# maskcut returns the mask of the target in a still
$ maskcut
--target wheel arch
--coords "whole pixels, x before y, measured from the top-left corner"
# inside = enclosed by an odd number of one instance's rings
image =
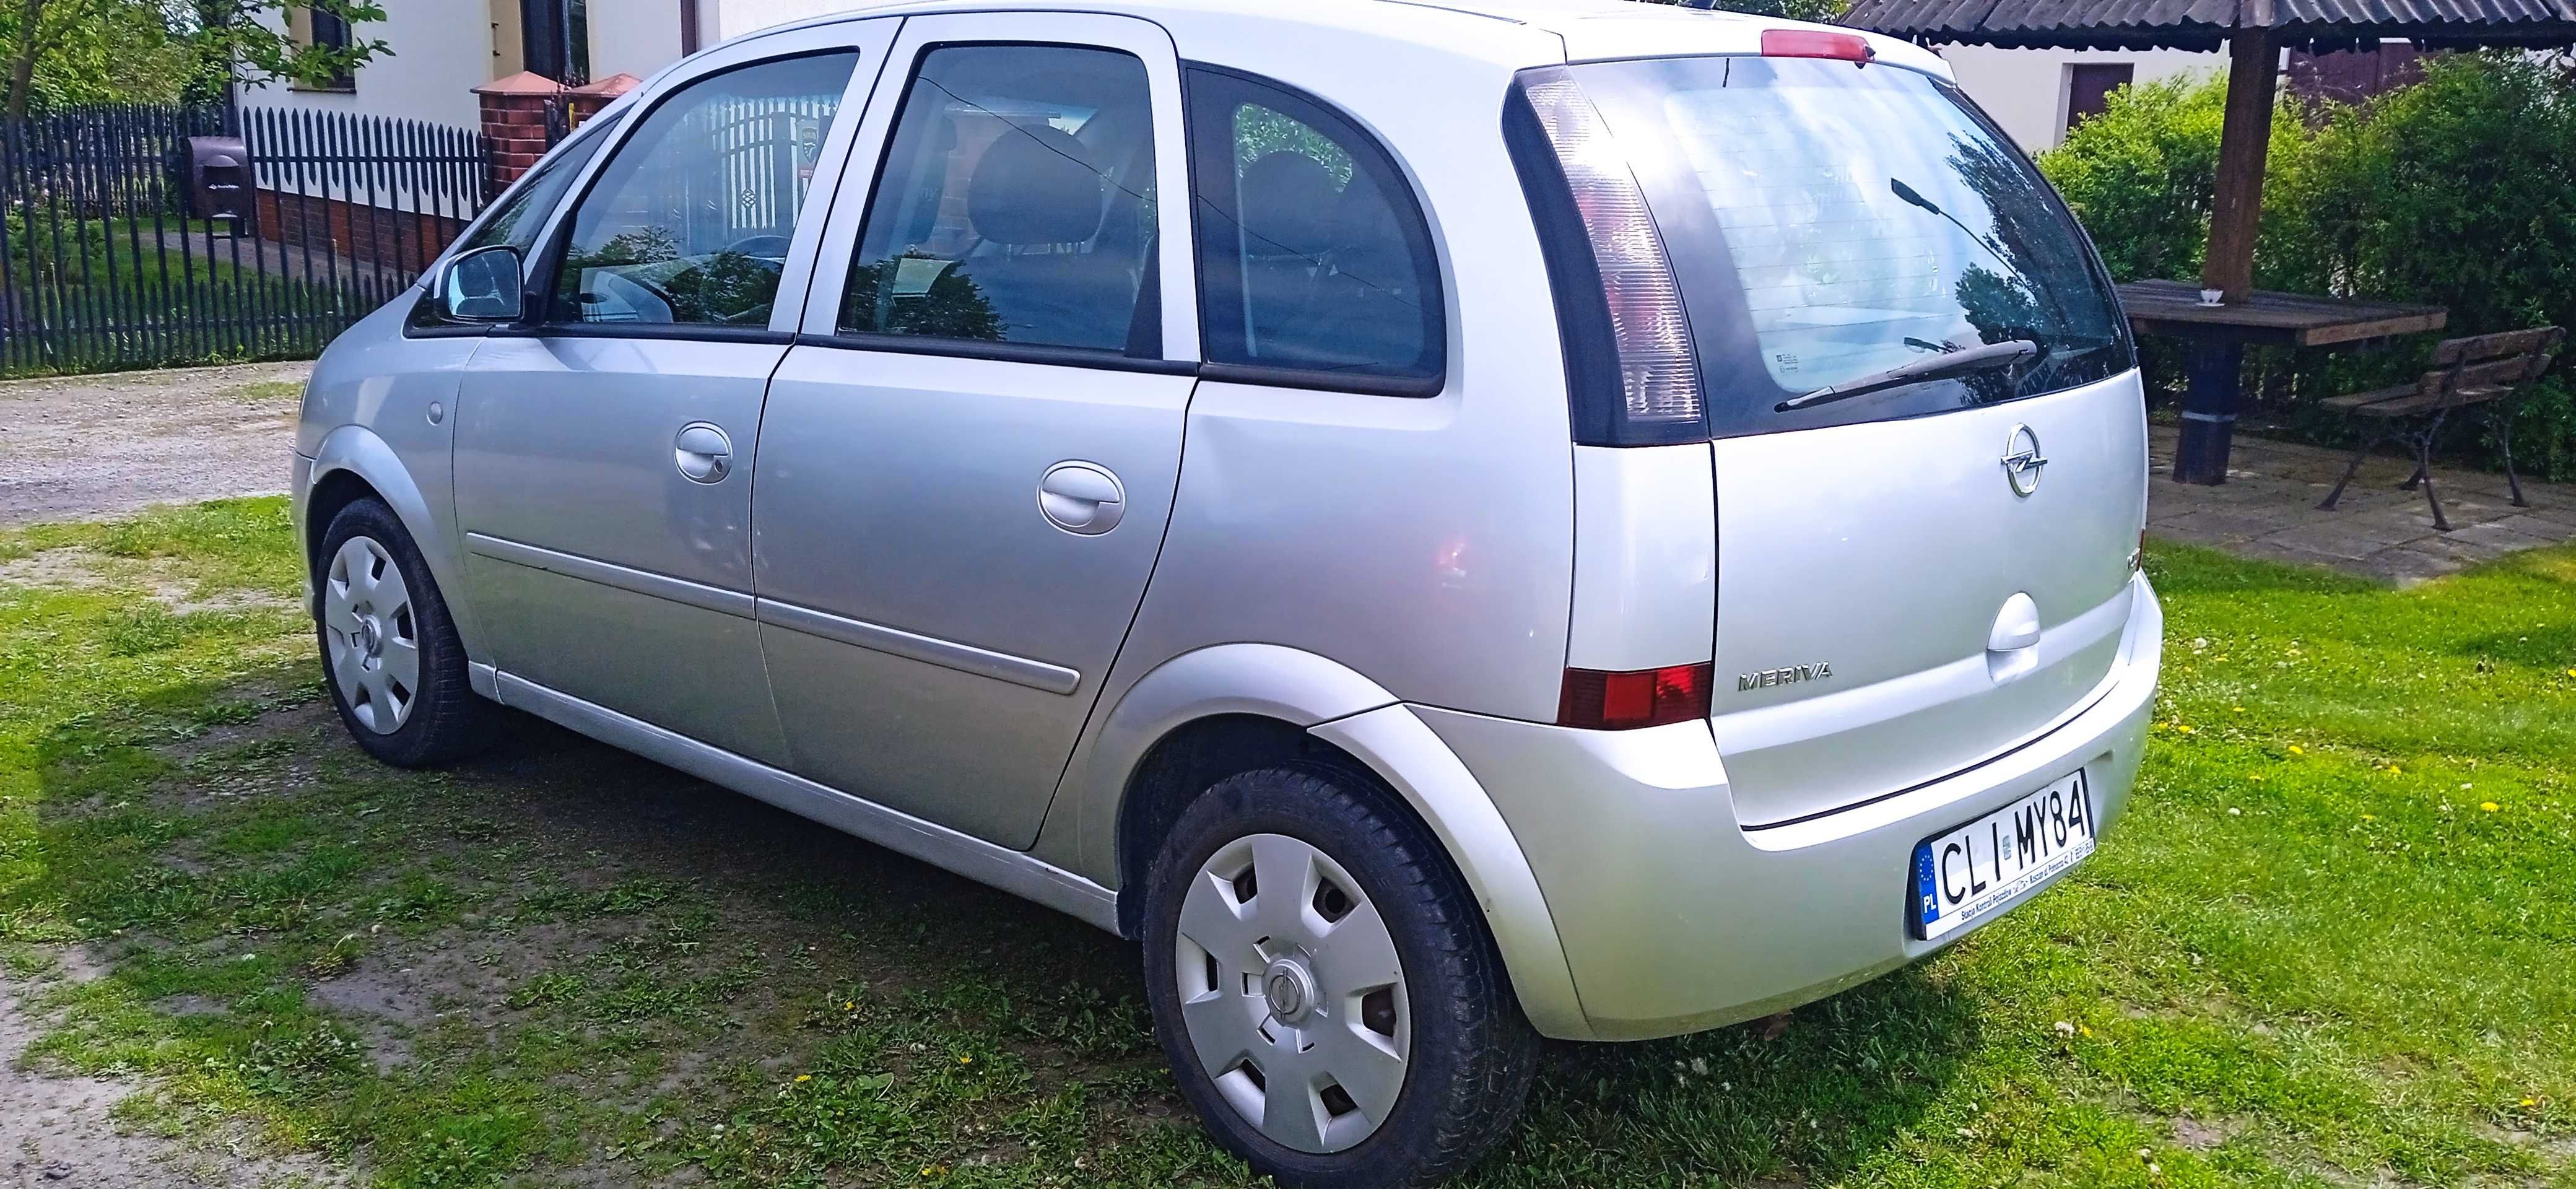
[[[434,513],[428,499],[389,444],[365,426],[344,425],[328,433],[316,449],[308,472],[303,548],[309,591],[318,589],[321,544],[336,513],[355,500],[372,497],[386,504],[411,536],[431,572],[469,656],[480,656],[470,605],[462,596],[461,555],[436,527],[443,522]]]
[[[1525,1014],[1542,1033],[1562,1038],[1589,1035],[1564,954],[1531,867],[1495,806],[1455,754],[1389,691],[1336,661],[1282,645],[1239,643],[1204,648],[1166,661],[1124,691],[1068,771],[1086,868],[1131,893],[1118,896],[1121,933],[1138,936],[1143,869],[1184,807],[1224,775],[1294,760],[1339,768],[1392,794],[1390,801],[1426,828],[1475,895]]]

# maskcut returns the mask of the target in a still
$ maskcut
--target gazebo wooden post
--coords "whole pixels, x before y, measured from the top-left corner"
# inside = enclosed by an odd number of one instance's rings
[[[2252,288],[2252,263],[2259,225],[2269,145],[2277,97],[2278,47],[2272,36],[2263,30],[2239,30],[2229,43],[2231,61],[2221,143],[2215,179],[2210,237],[2204,270],[2204,288],[2222,290],[2225,302],[2241,301]]]
[[[2278,44],[2267,30],[2239,28],[2229,42],[2231,63],[2203,281],[2204,289],[2221,291],[2223,302],[2243,301],[2252,290],[2252,269],[2278,81]],[[2208,484],[2223,483],[2239,406],[2244,347],[2240,340],[2212,338],[2193,341],[2187,363],[2188,382],[2175,461],[2175,480]]]

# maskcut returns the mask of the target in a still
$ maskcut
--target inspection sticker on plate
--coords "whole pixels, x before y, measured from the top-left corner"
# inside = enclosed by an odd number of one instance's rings
[[[1913,866],[1913,935],[1933,940],[1972,924],[2021,893],[2049,881],[2091,853],[2095,846],[2094,823],[2084,772],[2079,770],[2000,810],[1917,844]]]

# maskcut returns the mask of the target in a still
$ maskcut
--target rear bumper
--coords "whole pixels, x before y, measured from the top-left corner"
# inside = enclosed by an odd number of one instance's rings
[[[1911,855],[1920,839],[2006,804],[2080,767],[2087,767],[2102,829],[2116,825],[2138,770],[2160,664],[2162,617],[2151,587],[2140,575],[2117,663],[2086,709],[2047,735],[1977,767],[1888,798],[1789,825],[1748,831],[1737,821],[1722,760],[1704,723],[1623,732],[1590,732],[1414,707],[1488,792],[1535,875],[1569,970],[1585,1027],[1546,1029],[1570,1039],[1638,1039],[1684,1033],[1756,1017],[1823,997],[1924,957],[1971,929],[1931,942],[1912,940],[1906,922]]]

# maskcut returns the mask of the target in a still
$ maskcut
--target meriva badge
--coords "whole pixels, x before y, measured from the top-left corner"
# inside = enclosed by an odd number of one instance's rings
[[[1739,674],[1738,692],[1780,685],[1829,678],[1832,674],[1830,662],[1820,662],[1812,665],[1801,665]]]

